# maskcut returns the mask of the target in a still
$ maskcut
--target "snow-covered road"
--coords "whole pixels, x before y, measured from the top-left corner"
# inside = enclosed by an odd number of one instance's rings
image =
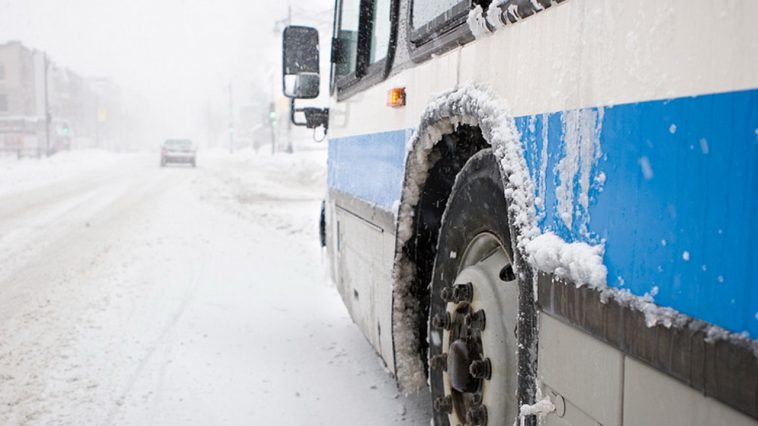
[[[323,254],[317,244],[317,215],[323,192],[325,151],[312,151],[291,155],[201,153],[199,167],[158,168],[156,155],[85,155],[77,167],[7,163],[0,167],[0,425],[50,424],[77,425],[352,425],[429,424],[428,395],[399,396],[393,381],[349,317],[327,276]]]

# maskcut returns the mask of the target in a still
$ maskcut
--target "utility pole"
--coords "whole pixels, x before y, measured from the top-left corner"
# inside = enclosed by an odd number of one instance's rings
[[[282,28],[291,25],[292,21],[292,11],[291,0],[288,0],[288,8],[287,17],[276,21],[274,27],[274,32],[278,38],[282,36]],[[287,118],[286,123],[286,152],[291,153],[293,152],[292,139],[292,125],[291,120]],[[271,103],[270,114],[274,111],[276,111],[275,92],[274,88],[276,87],[276,76],[275,74],[272,83]],[[278,129],[274,129],[272,124],[272,154],[276,153],[276,135],[281,135],[281,125]],[[289,113],[285,114],[289,117]]]
[[[292,122],[288,118],[287,123],[287,128],[286,132],[287,136],[287,147],[286,149],[288,153],[293,153],[292,132]],[[287,24],[288,26],[292,24],[292,11],[291,0],[288,0],[288,11]]]
[[[99,95],[96,95],[95,100],[95,147],[100,149],[100,112],[101,108],[100,103],[100,99]]]
[[[231,154],[234,150],[234,134],[235,130],[234,125],[233,95],[233,88],[231,79],[228,86],[229,94],[229,130],[228,128],[229,136],[229,148]]]
[[[213,136],[213,118],[211,100],[209,97],[206,101],[206,122],[207,140],[206,142],[208,147],[215,147],[215,142]]]
[[[43,53],[44,79],[44,88],[45,110],[45,125],[46,139],[45,156],[48,157],[50,156],[50,126],[52,119],[52,115],[50,110],[49,99],[49,91],[48,74],[49,62],[47,53]]]
[[[271,145],[271,152],[273,156],[275,154],[276,136],[276,128],[278,123],[277,118],[276,103],[272,101],[269,105],[268,124],[270,129]],[[273,93],[272,98],[273,100]]]

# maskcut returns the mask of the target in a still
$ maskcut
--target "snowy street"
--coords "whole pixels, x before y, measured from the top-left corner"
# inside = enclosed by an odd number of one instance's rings
[[[0,426],[587,426],[758,426],[758,0],[585,1],[549,0],[294,0],[269,2],[242,0],[0,0]]]
[[[231,155],[223,151],[199,152],[197,169],[186,166],[159,167],[157,154],[66,153],[48,160],[0,159],[0,425],[60,424],[65,425],[348,425],[429,424],[428,395],[403,396],[351,319],[328,277],[326,257],[318,245],[318,213],[324,192],[326,153],[324,149],[277,155],[244,151]]]

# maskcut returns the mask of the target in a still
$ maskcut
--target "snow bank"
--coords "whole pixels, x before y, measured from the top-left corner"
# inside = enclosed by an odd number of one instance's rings
[[[320,144],[319,149],[299,150],[292,154],[280,153],[273,155],[267,151],[261,150],[256,153],[249,149],[232,154],[222,149],[210,149],[202,151],[199,157],[199,167],[213,179],[198,179],[195,184],[203,196],[221,205],[236,215],[250,219],[289,234],[301,234],[304,241],[309,243],[317,241],[318,227],[312,225],[319,216],[320,206],[325,194],[327,150]],[[236,203],[227,203],[228,199],[236,200]]]
[[[126,154],[118,154],[102,150],[81,150],[77,151],[65,151],[49,157],[39,158],[27,158],[17,159],[11,156],[0,157],[0,195],[5,195],[22,191],[59,181],[66,178],[80,176],[92,171],[106,169],[111,167],[120,160],[130,156]]]

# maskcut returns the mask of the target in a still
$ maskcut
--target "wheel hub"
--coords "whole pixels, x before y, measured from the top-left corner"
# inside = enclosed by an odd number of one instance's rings
[[[472,240],[462,258],[459,272],[452,286],[441,288],[435,297],[440,297],[445,303],[445,310],[437,314],[432,324],[435,333],[441,333],[441,353],[431,360],[432,368],[442,373],[445,394],[437,399],[435,406],[445,409],[437,411],[447,413],[451,425],[511,425],[517,415],[515,398],[517,369],[515,328],[518,309],[518,288],[509,258],[495,237],[490,234],[482,234]]]

